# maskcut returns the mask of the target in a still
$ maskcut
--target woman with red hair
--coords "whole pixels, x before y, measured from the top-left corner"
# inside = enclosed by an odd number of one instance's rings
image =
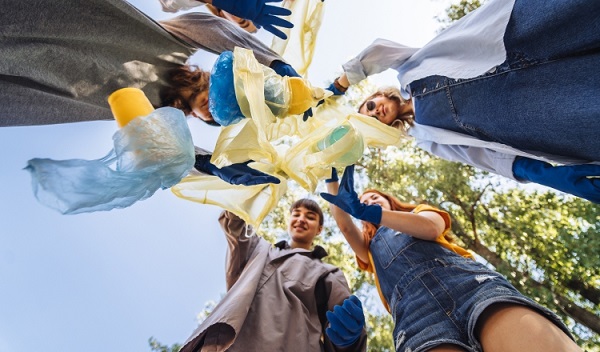
[[[354,251],[360,268],[374,273],[378,290],[384,304],[393,317],[395,325],[393,333],[396,351],[558,351],[581,351],[571,338],[569,331],[556,315],[523,295],[500,274],[475,261],[471,253],[452,242],[450,235],[451,221],[449,213],[428,205],[415,205],[404,203],[389,194],[376,190],[367,190],[359,197],[353,188],[354,165],[345,170],[340,186],[335,171],[327,184],[329,194],[321,193],[322,197],[332,204],[332,213],[341,231]],[[354,224],[352,217],[363,220],[362,231]]]

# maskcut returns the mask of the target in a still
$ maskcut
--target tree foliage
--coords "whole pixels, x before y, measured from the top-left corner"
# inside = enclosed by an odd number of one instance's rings
[[[174,344],[170,346],[164,345],[159,342],[153,337],[150,337],[148,341],[150,347],[150,351],[153,352],[177,352],[180,350],[182,346],[178,344]]]
[[[438,18],[438,21],[443,24],[444,27],[446,27],[453,22],[463,17],[469,13],[473,11],[482,5],[486,0],[460,0],[458,3],[450,5],[450,6],[446,11],[446,17],[442,18]]]

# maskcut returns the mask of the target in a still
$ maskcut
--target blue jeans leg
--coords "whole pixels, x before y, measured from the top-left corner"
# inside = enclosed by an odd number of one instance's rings
[[[553,1],[531,0],[517,0],[505,36],[507,61],[490,72],[477,78],[459,80],[433,76],[411,83],[411,90],[416,93],[414,97],[416,118],[417,122],[468,134],[484,140],[500,142],[524,151],[536,151],[593,161],[600,161],[600,72],[600,25],[596,19],[600,17],[600,0],[561,0]]]

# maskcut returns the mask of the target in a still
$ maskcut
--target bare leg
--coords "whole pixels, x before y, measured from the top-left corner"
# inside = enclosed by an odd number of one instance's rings
[[[582,351],[565,333],[549,320],[536,311],[528,307],[514,304],[502,304],[493,304],[485,310],[477,323],[475,334],[479,340],[485,352],[505,352],[512,351],[545,352],[558,351],[563,352]]]

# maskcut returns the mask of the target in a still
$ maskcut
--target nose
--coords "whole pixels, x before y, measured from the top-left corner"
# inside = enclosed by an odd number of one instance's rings
[[[301,215],[297,217],[296,220],[298,222],[302,223],[306,223],[306,219],[304,215]]]

